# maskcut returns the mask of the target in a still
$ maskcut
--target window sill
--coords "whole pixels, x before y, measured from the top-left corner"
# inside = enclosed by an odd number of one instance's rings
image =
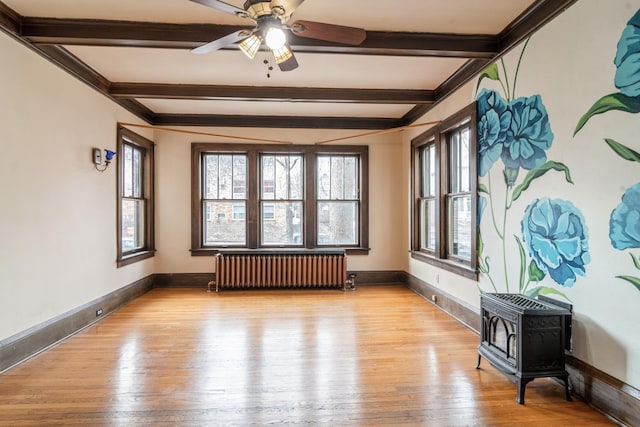
[[[347,255],[368,255],[371,249],[369,248],[356,248],[334,247],[330,247],[322,246],[324,247],[310,248],[297,248],[292,250],[320,251],[337,249],[338,250],[345,250]],[[191,256],[215,256],[219,251],[230,250],[243,250],[250,251],[254,249],[231,247],[226,248],[208,248],[190,249]],[[288,248],[255,248],[256,252],[267,249],[279,250],[278,249],[286,250]]]
[[[148,250],[137,252],[130,254],[125,255],[127,256],[119,257],[117,260],[117,266],[118,268],[132,264],[139,261],[153,257],[155,254],[155,249],[151,249],[153,250]]]
[[[436,258],[423,253],[422,252],[412,251],[410,256],[414,259],[433,265],[437,267],[472,280],[477,281],[478,279],[478,272],[467,265],[444,259]]]

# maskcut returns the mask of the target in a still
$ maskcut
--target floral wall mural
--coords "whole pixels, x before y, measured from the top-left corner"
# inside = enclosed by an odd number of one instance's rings
[[[572,356],[640,391],[640,342],[637,331],[640,318],[640,116],[640,0],[605,2],[601,0],[580,0],[486,68],[474,79],[436,107],[424,117],[425,121],[442,120],[472,102],[477,102],[478,188],[478,280],[471,280],[413,259],[409,259],[409,273],[475,308],[480,307],[479,293],[521,293],[532,296],[546,295],[573,304]]]
[[[541,177],[551,171],[562,173],[567,184],[573,184],[569,169],[565,164],[547,159],[547,152],[552,146],[554,138],[550,119],[540,94],[516,98],[517,79],[523,56],[529,43],[528,39],[523,46],[511,81],[504,60],[485,69],[479,78],[476,93],[485,78],[499,83],[503,93],[484,88],[477,97],[478,114],[479,176],[487,178],[481,180],[479,187],[480,197],[480,217],[488,210],[495,234],[502,244],[502,271],[498,274],[492,265],[494,261],[484,254],[483,228],[479,237],[479,269],[490,281],[492,289],[479,289],[483,292],[520,292],[534,297],[540,294],[556,294],[568,299],[566,295],[558,289],[545,284],[546,276],[560,286],[569,287],[574,285],[577,275],[585,276],[585,267],[590,261],[587,229],[583,214],[568,200],[542,198],[531,201],[522,214],[520,236],[507,229],[507,216],[517,214],[514,203],[520,199],[525,199],[525,192]],[[513,243],[519,255],[519,264],[516,272],[509,271],[508,254]],[[503,179],[497,184],[490,171],[495,168],[500,168]],[[497,186],[503,186],[504,197],[497,197]]]
[[[575,130],[574,136],[581,130],[592,117],[614,110],[629,113],[640,113],[640,9],[631,17],[623,31],[617,45],[617,50],[614,60],[616,68],[614,83],[619,92],[606,95],[599,99],[594,104],[579,120]],[[640,183],[635,183],[624,192],[621,203],[611,212],[609,237],[612,245],[615,249],[622,251],[640,248]],[[604,142],[621,158],[625,160],[640,163],[640,154],[632,148],[611,138],[604,138]],[[636,275],[617,275],[616,277],[630,283],[640,291],[640,273]],[[637,254],[629,252],[633,264],[636,270],[640,271],[640,260]]]

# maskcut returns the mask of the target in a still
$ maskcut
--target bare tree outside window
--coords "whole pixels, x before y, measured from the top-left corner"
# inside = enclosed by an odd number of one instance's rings
[[[263,245],[288,246],[303,245],[303,197],[304,193],[303,184],[303,155],[286,155],[264,154],[261,157],[261,201],[260,208],[262,213],[261,218],[261,241]]]
[[[357,245],[359,238],[359,212],[359,182],[358,157],[353,155],[318,155],[317,160],[317,207],[318,229],[317,240],[319,245]]]

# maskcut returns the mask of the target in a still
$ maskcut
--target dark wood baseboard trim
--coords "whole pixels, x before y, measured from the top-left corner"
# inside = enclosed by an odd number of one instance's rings
[[[569,373],[569,379],[572,393],[592,407],[601,412],[614,421],[623,425],[640,426],[640,391],[568,354],[566,368]],[[477,333],[479,333],[480,323],[479,311],[461,302],[450,295],[405,272],[405,283],[410,289],[430,302]],[[434,294],[437,301],[431,301]]]
[[[451,295],[405,272],[405,283],[407,287],[457,320],[474,331],[479,334],[480,328],[480,319],[479,310],[457,299]]]
[[[200,288],[207,289],[207,284],[211,281],[215,281],[215,273],[163,273],[154,275],[154,288]],[[387,284],[406,284],[406,273],[401,271],[350,271],[347,273],[356,275],[356,287],[361,286]]]
[[[356,288],[360,286],[388,284],[406,284],[406,273],[402,271],[349,271],[348,274],[356,274],[355,280]]]
[[[20,333],[0,341],[0,373],[21,362],[37,354],[60,341],[74,334],[127,304],[153,288],[153,276],[151,275],[110,293],[106,295],[30,328]],[[102,309],[102,315],[96,315],[97,309]]]
[[[154,288],[198,288],[207,289],[207,284],[211,281],[215,281],[215,273],[162,273],[154,275]]]
[[[578,396],[590,406],[598,410],[615,421],[630,426],[640,426],[640,391],[572,356],[567,356],[566,368],[569,373],[569,379],[572,392]]]

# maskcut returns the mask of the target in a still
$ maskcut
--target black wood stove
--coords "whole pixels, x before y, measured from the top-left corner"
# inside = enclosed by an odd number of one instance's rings
[[[571,327],[571,304],[565,303],[541,296],[535,299],[519,294],[481,294],[481,342],[478,348],[478,368],[483,357],[517,384],[517,402],[524,405],[526,384],[536,378],[545,377],[556,377],[564,382],[566,399],[571,400],[568,384],[568,374],[565,368],[565,349],[570,349]]]

